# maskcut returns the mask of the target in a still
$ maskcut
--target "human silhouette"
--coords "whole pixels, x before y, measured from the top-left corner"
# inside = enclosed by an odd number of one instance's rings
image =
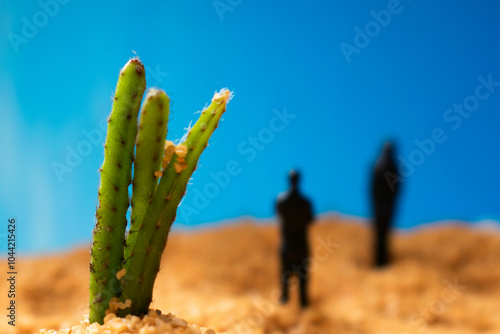
[[[280,251],[282,275],[282,288],[281,303],[287,303],[289,296],[288,290],[290,277],[294,274],[299,277],[300,289],[300,301],[303,308],[308,305],[307,288],[309,275],[306,260],[309,255],[307,229],[313,220],[312,208],[309,200],[302,195],[299,190],[299,182],[300,176],[298,171],[294,170],[289,172],[290,189],[280,194],[277,199],[276,210],[280,221],[281,243]]]
[[[375,266],[380,268],[386,266],[389,262],[389,252],[388,248],[389,236],[395,203],[400,186],[400,178],[396,164],[394,160],[394,148],[392,143],[388,141],[384,144],[383,149],[376,162],[373,175],[372,192],[372,198],[374,213],[374,220],[373,224],[374,232],[374,246],[375,256],[374,262]]]

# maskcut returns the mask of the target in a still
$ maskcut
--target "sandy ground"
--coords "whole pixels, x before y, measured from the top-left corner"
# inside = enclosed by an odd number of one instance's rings
[[[196,232],[171,234],[161,270],[156,282],[153,307],[177,315],[191,323],[229,333],[364,333],[387,334],[436,333],[500,333],[500,236],[497,232],[472,230],[460,225],[432,227],[406,234],[398,234],[392,239],[394,264],[383,270],[372,270],[371,265],[371,237],[369,229],[363,224],[331,217],[323,219],[313,226],[310,234],[312,257],[310,263],[311,278],[310,291],[311,307],[302,312],[297,305],[297,294],[293,290],[291,303],[283,307],[278,302],[280,275],[278,271],[278,232],[276,226],[245,222]],[[79,323],[87,312],[89,249],[76,249],[64,254],[20,259],[18,266],[18,316],[15,330],[8,325],[4,314],[0,323],[0,333],[33,333],[42,328],[60,329]],[[0,304],[6,315],[8,285],[5,279],[0,282]]]

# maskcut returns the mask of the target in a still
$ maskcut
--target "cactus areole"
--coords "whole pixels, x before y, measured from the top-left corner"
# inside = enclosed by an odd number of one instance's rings
[[[144,66],[138,58],[133,58],[121,70],[117,84],[105,142],[104,162],[100,169],[101,177],[98,193],[98,204],[91,251],[90,280],[89,321],[102,323],[106,312],[113,312],[123,316],[128,314],[141,315],[146,314],[152,299],[153,286],[160,266],[161,257],[167,242],[168,234],[176,216],[177,207],[185,193],[188,182],[197,165],[199,157],[208,144],[209,139],[216,128],[232,95],[226,88],[215,94],[210,105],[202,111],[198,120],[189,131],[185,140],[178,145],[166,140],[169,115],[169,97],[160,89],[150,89],[147,93],[141,109],[141,101],[146,88],[146,83]],[[131,204],[131,216],[130,229],[126,231],[128,222],[126,216]],[[132,182],[132,192],[130,202],[128,188]]]

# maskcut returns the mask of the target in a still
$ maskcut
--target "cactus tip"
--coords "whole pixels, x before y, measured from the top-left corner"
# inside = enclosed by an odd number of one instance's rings
[[[149,100],[153,99],[155,97],[160,97],[160,96],[164,98],[168,101],[170,100],[167,94],[162,89],[156,88],[149,88],[147,92],[146,99]],[[163,101],[159,99],[158,103],[162,108],[163,106]]]
[[[129,64],[134,65],[135,65],[135,72],[139,75],[143,75],[143,74],[145,71],[144,66],[140,59],[137,57],[133,57],[135,58],[131,58],[124,67],[123,67],[121,72],[120,75],[124,75],[124,69],[128,67]]]
[[[215,92],[214,96],[212,100],[212,101],[221,103],[222,102],[227,103],[232,99],[233,95],[233,93],[226,88],[224,88],[219,91],[220,92]]]

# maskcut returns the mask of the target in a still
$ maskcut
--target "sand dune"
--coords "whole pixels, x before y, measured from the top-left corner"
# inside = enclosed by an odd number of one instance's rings
[[[385,270],[372,270],[370,257],[371,239],[369,228],[362,224],[330,217],[317,222],[311,229],[310,238],[312,246],[310,294],[312,306],[303,312],[298,308],[295,290],[291,302],[284,307],[278,304],[279,279],[277,251],[278,247],[278,232],[276,226],[242,222],[232,225],[193,232],[178,232],[171,235],[155,289],[153,307],[176,315],[198,325],[230,333],[370,333],[378,334],[429,333],[499,333],[500,327],[500,236],[493,232],[472,230],[460,225],[430,227],[412,233],[395,235],[393,239],[393,264]],[[0,327],[0,333],[35,333],[41,328],[63,328],[79,323],[87,312],[89,249],[76,249],[65,254],[20,259],[18,266],[18,321],[15,330],[8,325],[4,315]],[[0,305],[7,305],[7,281],[1,280],[0,288]]]

